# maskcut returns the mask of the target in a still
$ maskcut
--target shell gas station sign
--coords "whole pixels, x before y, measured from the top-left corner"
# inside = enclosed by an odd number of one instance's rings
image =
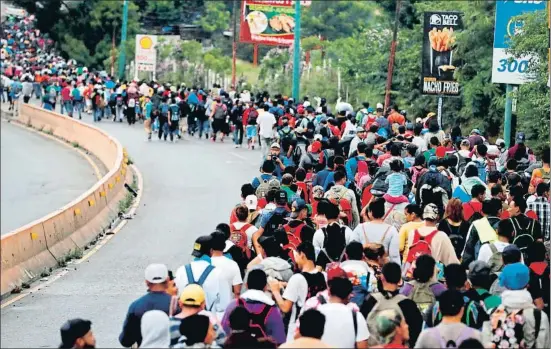
[[[157,40],[157,35],[136,35],[135,63],[137,71],[155,71],[156,65],[156,58],[157,54],[156,50]]]

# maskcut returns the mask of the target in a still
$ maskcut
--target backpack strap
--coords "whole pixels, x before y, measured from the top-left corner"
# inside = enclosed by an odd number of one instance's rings
[[[205,269],[197,282],[197,283],[199,286],[203,286],[204,283],[209,274],[213,271],[215,267],[212,265],[208,265],[206,269]]]
[[[326,304],[327,302],[325,298],[320,294],[318,294],[317,299],[320,305]]]
[[[326,251],[326,249],[324,248],[319,252],[323,252],[326,257],[328,258],[331,263],[335,262],[335,260],[334,260],[330,257]]]
[[[176,312],[177,309],[178,299],[176,296],[172,296],[171,299],[169,309],[169,315],[168,313],[169,318],[173,316]]]
[[[188,284],[194,284],[196,283],[194,278],[191,266],[191,264],[187,264],[185,267],[187,279],[188,279]]]
[[[392,226],[390,224],[385,231],[381,239],[380,244],[383,244],[385,240],[386,236],[388,232]]]
[[[535,308],[533,312],[534,313],[535,323],[535,336],[534,338],[536,341],[539,335],[540,329],[541,324],[542,314],[540,309]],[[535,345],[534,346],[535,348]]]
[[[397,204],[393,204],[387,213],[384,215],[383,220],[384,221],[394,209]]]
[[[434,237],[439,231],[436,229],[423,238],[427,243],[431,244],[432,240]]]
[[[492,254],[498,253],[497,247],[494,245],[496,244],[490,243],[489,246],[491,250]]]
[[[352,310],[352,316],[354,332],[354,342],[356,342],[357,335],[358,329],[357,316],[357,312],[354,310]]]
[[[435,339],[439,342],[439,347],[442,348],[448,348],[446,343],[443,338],[438,328],[432,328],[432,330],[430,331]]]

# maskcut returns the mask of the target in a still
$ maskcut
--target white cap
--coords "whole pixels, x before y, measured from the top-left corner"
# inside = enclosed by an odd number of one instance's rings
[[[377,109],[383,109],[384,107],[382,103],[377,103],[376,108]]]
[[[249,210],[256,210],[258,205],[258,200],[256,196],[254,195],[248,195],[245,200],[245,204]]]
[[[314,136],[314,140],[319,141],[321,141],[323,138],[321,134],[317,134]]]
[[[497,145],[501,144],[505,144],[505,143],[504,139],[498,138],[495,143]]]
[[[417,118],[416,119],[416,123],[423,123],[423,119],[419,117]]]
[[[168,278],[168,270],[165,264],[150,264],[145,270],[145,280],[150,283],[155,284],[159,284],[165,282]]]
[[[305,108],[311,105],[309,101],[305,101],[303,104],[304,109]]]

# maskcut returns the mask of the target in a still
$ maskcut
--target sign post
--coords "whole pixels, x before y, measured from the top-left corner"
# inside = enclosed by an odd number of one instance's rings
[[[444,97],[440,96],[438,98],[438,103],[437,116],[438,124],[440,128],[441,130],[442,128],[442,114],[443,102],[443,98]]]
[[[506,99],[504,119],[504,139],[507,147],[511,146],[512,134],[511,136],[513,103],[512,98],[513,85],[519,85],[531,81],[535,78],[526,73],[529,67],[531,57],[527,56],[519,58],[514,57],[506,51],[509,47],[509,39],[515,35],[522,29],[523,23],[513,18],[524,13],[539,10],[544,10],[546,5],[546,1],[496,1],[496,12],[493,55],[492,70],[492,83],[506,83]]]
[[[294,52],[293,63],[293,98],[297,103],[299,99],[300,89],[300,65],[301,61],[300,38],[300,30],[301,8],[301,1],[295,1],[295,17],[294,40],[294,47],[293,54]]]

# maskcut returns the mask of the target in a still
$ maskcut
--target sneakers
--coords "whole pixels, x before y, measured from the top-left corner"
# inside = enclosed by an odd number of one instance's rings
[[[252,150],[254,150],[254,144],[251,145]]]
[[[239,148],[240,146],[237,144],[235,144],[235,148]]]

